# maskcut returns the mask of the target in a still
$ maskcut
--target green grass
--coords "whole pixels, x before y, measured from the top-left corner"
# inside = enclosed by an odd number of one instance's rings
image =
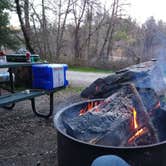
[[[73,66],[69,66],[69,71],[74,71],[85,72],[89,72],[102,73],[111,73],[114,71],[107,69],[100,69],[89,67],[83,67]]]
[[[65,91],[66,92],[70,92],[81,93],[82,91],[85,87],[75,87],[67,86],[66,88],[62,90],[62,92]]]
[[[68,92],[81,93],[82,91],[85,87],[73,87],[69,85],[70,86],[68,86],[65,88],[59,91],[64,92]],[[21,91],[29,88],[26,88],[18,86],[16,89],[17,91]]]

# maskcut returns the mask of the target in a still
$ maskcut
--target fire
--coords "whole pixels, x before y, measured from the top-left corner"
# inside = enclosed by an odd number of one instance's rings
[[[137,117],[137,113],[135,108],[132,109],[133,115],[133,121],[134,129],[137,129],[138,127]]]
[[[140,128],[140,127],[137,120],[137,112],[135,108],[134,107],[131,109],[133,114],[132,125],[134,130],[136,130],[136,131],[133,136],[132,136],[128,139],[128,143],[132,143],[134,141],[142,135],[148,132],[148,128],[144,127]],[[139,128],[141,129],[138,129]]]
[[[99,108],[97,107],[100,104],[100,102],[89,102],[86,107],[80,110],[80,113],[79,113],[80,116],[85,114],[86,112],[91,111],[93,110],[94,111],[94,109],[93,108],[95,108],[95,112],[99,112]],[[95,107],[96,107],[96,108]]]
[[[93,102],[89,102],[87,107],[88,107],[87,111],[90,111],[93,107]]]
[[[97,106],[99,103],[97,102],[95,102],[95,108],[96,106],[95,110],[97,112],[101,111],[100,110]]]
[[[86,113],[86,109],[81,109],[79,114],[80,116]]]
[[[150,116],[152,116],[156,110],[160,108],[161,105],[159,100],[157,103],[149,113]]]
[[[159,108],[160,108],[161,104],[160,106],[160,101],[158,101],[158,102],[153,109],[155,110]]]
[[[128,143],[132,143],[134,140],[138,138],[145,133],[149,131],[148,130],[146,127],[144,127],[138,130],[137,131],[133,136],[129,138]]]

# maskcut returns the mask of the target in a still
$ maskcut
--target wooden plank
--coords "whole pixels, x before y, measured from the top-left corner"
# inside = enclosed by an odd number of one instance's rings
[[[21,101],[31,99],[42,95],[46,95],[46,94],[48,95],[52,93],[52,94],[56,92],[57,91],[64,89],[66,87],[62,86],[64,87],[59,87],[49,91],[47,90],[40,89],[34,90],[35,89],[29,90],[31,92],[27,93],[26,90],[24,91],[13,93],[12,93],[5,95],[0,96],[0,106],[5,106],[5,105]]]
[[[9,94],[1,96],[0,97],[0,106],[4,106],[4,105],[12,103],[21,101],[34,98],[35,97],[37,97],[48,93],[47,91],[41,90],[36,91],[32,90],[31,89],[30,93],[28,93],[25,91],[14,93]]]

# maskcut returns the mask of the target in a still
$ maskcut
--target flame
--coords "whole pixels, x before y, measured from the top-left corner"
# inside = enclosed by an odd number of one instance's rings
[[[159,107],[160,109],[161,104],[160,106],[160,101],[158,101],[158,102],[153,109],[154,110],[158,109]]]
[[[134,129],[137,129],[138,127],[137,117],[137,113],[135,108],[132,108],[133,116],[133,121]]]
[[[94,105],[97,106],[98,104],[98,102],[95,102]]]
[[[133,136],[130,137],[128,141],[128,143],[132,143],[134,140],[138,138],[143,134],[149,131],[148,130],[146,127],[143,127],[139,129],[138,130],[139,126],[137,119],[137,112],[135,108],[133,108],[135,107],[131,108],[133,114],[132,125],[134,130],[136,130],[136,131]]]
[[[96,104],[94,104],[96,108],[95,107],[95,112],[99,112],[101,110],[96,106],[100,103],[96,102],[94,103]]]
[[[99,102],[89,102],[86,107],[80,110],[79,114],[80,116],[85,114],[86,112],[91,111],[92,111],[94,107],[96,107],[95,110],[95,112],[99,112],[100,111],[98,107],[97,106],[101,103]]]
[[[90,111],[93,107],[93,102],[89,102],[87,108],[88,106],[88,110],[86,111]]]
[[[129,138],[128,143],[131,143],[132,142],[139,137],[145,133],[149,131],[148,130],[146,127],[144,127],[138,130],[137,131],[133,136]]]
[[[81,109],[79,114],[80,116],[86,113],[86,109]]]
[[[149,113],[150,116],[152,116],[156,110],[160,108],[161,105],[159,100],[157,103],[152,109]]]

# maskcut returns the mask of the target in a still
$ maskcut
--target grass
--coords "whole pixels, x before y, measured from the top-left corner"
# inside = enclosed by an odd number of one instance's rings
[[[73,87],[69,85],[70,86],[68,86],[65,88],[59,91],[64,92],[68,92],[81,93],[82,91],[85,87]],[[19,91],[21,91],[27,89],[29,88],[20,87],[22,86],[17,86],[16,90]]]
[[[69,71],[73,71],[86,72],[102,73],[111,73],[114,71],[107,69],[100,69],[89,67],[83,67],[73,66],[69,66]]]
[[[82,90],[86,87],[75,87],[67,86],[66,88],[61,91],[71,92],[80,93],[82,92]]]

